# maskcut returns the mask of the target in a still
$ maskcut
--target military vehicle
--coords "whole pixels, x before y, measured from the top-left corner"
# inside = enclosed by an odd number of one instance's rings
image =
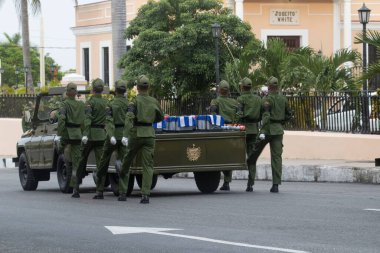
[[[152,189],[156,186],[158,176],[160,175],[167,179],[178,173],[187,172],[193,172],[195,181],[198,188],[202,193],[212,193],[219,187],[221,171],[228,170],[242,170],[246,169],[245,131],[218,131],[201,131],[161,133],[156,134],[156,143]],[[31,128],[25,132],[17,143],[17,157],[12,159],[18,167],[21,186],[26,191],[36,190],[40,181],[49,181],[51,172],[56,172],[60,190],[64,193],[69,193],[73,191],[69,185],[71,174],[70,162],[66,161],[60,146],[60,138],[57,134],[57,124],[56,116],[63,93],[63,89],[52,89],[47,93],[41,93],[36,98],[34,111],[30,121]],[[114,154],[109,166],[107,182],[116,196],[118,192],[118,172],[122,163],[116,159]],[[139,156],[137,156],[131,171],[128,193],[132,192],[135,179],[141,188],[142,182],[142,171]],[[94,154],[90,154],[86,171],[87,175],[96,171]],[[78,98],[84,100],[89,91],[79,91]]]

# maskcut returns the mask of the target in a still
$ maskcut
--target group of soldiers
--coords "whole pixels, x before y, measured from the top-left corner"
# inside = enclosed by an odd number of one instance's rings
[[[268,86],[268,95],[262,98],[251,92],[252,86],[252,81],[246,77],[240,81],[241,94],[236,100],[229,97],[230,88],[227,81],[222,80],[219,85],[219,96],[211,101],[210,109],[211,113],[223,116],[225,124],[240,123],[245,125],[246,135],[247,162],[249,174],[246,191],[252,192],[256,174],[256,163],[258,158],[265,147],[269,143],[270,147],[273,184],[269,192],[276,193],[280,192],[278,187],[281,183],[282,167],[283,137],[284,132],[283,126],[292,116],[286,97],[279,93],[279,86],[278,79],[274,77],[270,77],[265,84]],[[224,177],[224,182],[220,190],[229,191],[230,187],[229,185],[232,179],[232,171],[223,171]],[[261,122],[261,127],[259,130],[259,122]]]
[[[73,189],[72,198],[80,198],[79,187],[85,174],[89,153],[93,150],[95,155],[97,168],[96,175],[96,194],[93,199],[104,199],[103,192],[108,168],[112,153],[116,150],[117,158],[123,161],[119,176],[119,201],[126,201],[130,170],[133,160],[139,151],[141,151],[143,174],[141,203],[148,204],[153,174],[153,159],[155,143],[155,132],[152,126],[153,123],[162,121],[164,116],[157,100],[148,95],[149,85],[149,79],[143,75],[137,79],[137,87],[138,95],[129,102],[125,96],[127,89],[125,81],[120,80],[115,83],[115,97],[110,101],[102,97],[104,82],[100,79],[95,79],[92,83],[92,97],[84,103],[75,99],[77,94],[77,86],[72,82],[67,85],[66,98],[62,103],[58,116],[58,134],[61,138],[61,147],[68,164],[71,164],[71,178],[70,185]]]
[[[125,95],[127,89],[125,81],[120,80],[115,83],[115,95],[111,102],[101,96],[105,85],[101,79],[95,79],[92,83],[92,97],[84,103],[75,99],[77,92],[77,86],[72,83],[67,84],[66,98],[62,103],[58,116],[58,134],[61,138],[61,149],[72,169],[70,185],[73,189],[72,198],[80,198],[79,187],[85,175],[88,157],[91,151],[94,151],[97,169],[96,174],[96,194],[93,199],[104,199],[103,193],[109,164],[113,152],[117,151],[117,159],[122,160],[122,166],[119,172],[119,201],[126,201],[131,165],[137,153],[141,152],[143,173],[142,178],[141,199],[140,203],[149,203],[149,198],[153,174],[153,166],[155,143],[155,131],[151,124],[163,120],[164,116],[160,105],[156,99],[148,95],[150,82],[146,76],[142,75],[137,79],[137,87],[138,95],[129,102]],[[244,124],[246,129],[247,161],[249,176],[246,191],[252,193],[256,171],[256,162],[266,144],[270,143],[273,185],[269,192],[279,192],[278,185],[281,184],[283,139],[283,124],[292,117],[286,98],[279,93],[279,86],[277,78],[271,77],[267,82],[269,94],[262,98],[252,92],[252,81],[248,78],[244,78],[240,81],[241,95],[236,100],[229,97],[230,88],[227,81],[221,81],[218,88],[219,96],[211,101],[210,113],[222,115],[226,124],[237,123]],[[232,171],[224,171],[224,182],[220,190],[229,191],[232,177]]]

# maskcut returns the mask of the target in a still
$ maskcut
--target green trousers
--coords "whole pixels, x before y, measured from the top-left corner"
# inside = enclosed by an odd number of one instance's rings
[[[141,155],[141,162],[143,174],[142,175],[142,187],[141,191],[142,195],[150,195],[150,191],[152,182],[153,172],[154,151],[155,147],[155,137],[137,137],[133,138],[129,138],[129,143],[123,160],[122,167],[120,174],[119,187],[119,193],[127,193],[130,172],[130,168],[134,159],[139,151]]]
[[[256,141],[257,135],[258,134],[247,134],[246,137],[246,148],[247,158],[252,152]],[[248,181],[247,185],[251,187],[254,183],[256,172],[256,166],[249,166],[249,163],[248,166],[248,170],[249,174],[248,177]]]
[[[78,170],[81,158],[81,146],[79,141],[78,144],[63,144],[64,156],[66,160],[66,164],[70,164],[71,168],[71,172],[70,187],[77,188],[78,186],[78,179],[77,174],[78,176]]]
[[[283,135],[267,135],[265,139],[261,141],[258,137],[254,144],[253,150],[249,153],[247,161],[248,166],[252,172],[252,177],[250,177],[252,184],[254,184],[254,180],[256,172],[256,163],[260,155],[265,147],[268,143],[270,144],[271,164],[272,174],[272,178],[273,184],[281,184],[282,168],[282,163],[283,141]]]
[[[80,184],[82,179],[85,175],[86,171],[88,157],[91,151],[93,150],[95,154],[96,163],[96,167],[99,168],[102,154],[103,146],[104,142],[102,141],[88,141],[87,143],[82,145],[82,149],[81,158],[77,173],[77,176],[79,180],[78,183]]]
[[[112,155],[115,150],[117,155],[116,159],[118,160],[122,160],[125,155],[125,151],[126,149],[124,145],[123,146],[121,142],[119,139],[115,145],[111,145],[109,138],[107,138],[105,142],[103,147],[103,151],[99,165],[99,166],[96,173],[97,182],[96,183],[96,191],[99,192],[103,192],[104,190],[104,186],[107,174],[110,161]]]

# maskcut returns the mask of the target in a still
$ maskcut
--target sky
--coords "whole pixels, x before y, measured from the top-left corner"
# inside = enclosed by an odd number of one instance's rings
[[[75,23],[75,0],[41,0],[42,9],[41,13],[44,21],[45,41],[45,54],[49,53],[52,58],[61,66],[63,71],[68,70],[72,68],[76,68],[75,57],[75,37],[71,29]],[[10,35],[14,35],[16,33],[21,33],[21,28],[14,4],[14,0],[1,0],[2,4],[0,6],[0,41],[5,41],[4,32]],[[33,16],[30,12],[29,23],[31,46],[40,46],[40,14]],[[99,2],[99,0],[78,0],[79,4],[84,4],[88,3]],[[60,49],[56,47],[62,47]],[[62,49],[63,47],[67,49]]]

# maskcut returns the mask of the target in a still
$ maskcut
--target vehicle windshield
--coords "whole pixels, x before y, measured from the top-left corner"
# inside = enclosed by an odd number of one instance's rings
[[[51,115],[50,115],[52,111],[58,109],[62,100],[62,96],[45,96],[41,98],[41,99],[38,111],[38,119],[43,121],[48,120],[51,118]]]

